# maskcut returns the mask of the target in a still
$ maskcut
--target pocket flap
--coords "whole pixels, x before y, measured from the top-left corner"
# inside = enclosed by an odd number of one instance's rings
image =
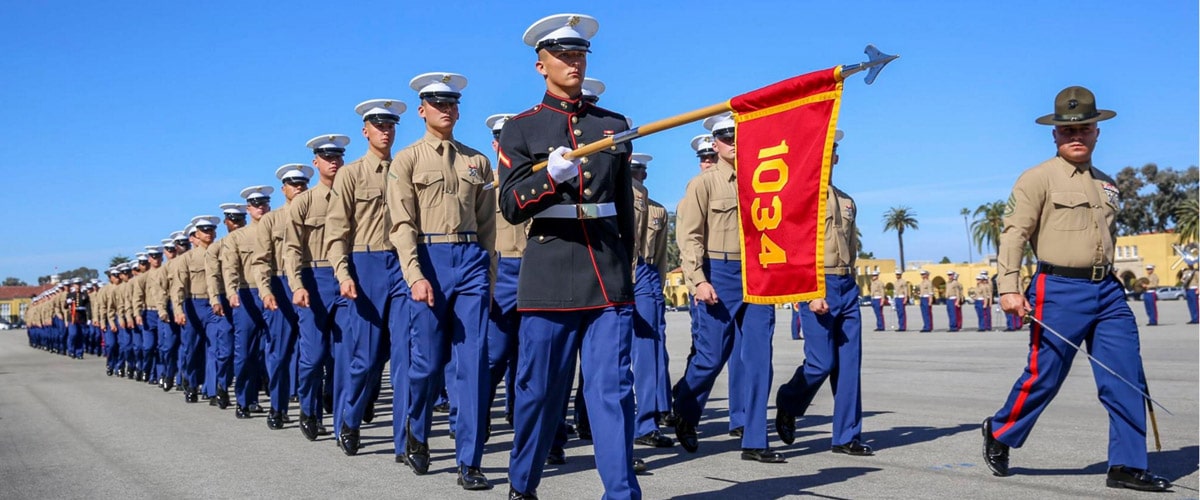
[[[1056,208],[1067,208],[1086,207],[1089,203],[1086,195],[1081,192],[1050,192],[1050,200]]]

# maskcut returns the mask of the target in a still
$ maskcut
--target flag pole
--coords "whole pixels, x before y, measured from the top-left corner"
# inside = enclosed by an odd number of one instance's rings
[[[566,153],[563,157],[569,159],[580,158],[597,153],[613,146],[689,123],[732,110],[729,100],[656,121],[648,123],[586,145]],[[868,85],[872,84],[882,68],[900,56],[882,53],[874,45],[868,44],[864,50],[868,57],[868,62],[837,66],[837,77],[839,81],[862,71],[868,71],[865,81]],[[532,171],[540,171],[546,167],[545,161],[533,165]],[[498,179],[492,186],[498,186]]]

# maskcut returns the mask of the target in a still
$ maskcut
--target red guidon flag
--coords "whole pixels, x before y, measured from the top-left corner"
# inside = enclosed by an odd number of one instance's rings
[[[730,100],[736,123],[737,156],[736,161],[740,230],[743,243],[742,274],[745,302],[771,304],[804,301],[824,297],[824,224],[826,196],[836,124],[842,91],[840,66],[799,76],[736,97]]]

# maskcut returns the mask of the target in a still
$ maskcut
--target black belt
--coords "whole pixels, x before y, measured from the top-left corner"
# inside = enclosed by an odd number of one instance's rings
[[[1078,268],[1074,267],[1059,266],[1043,262],[1039,262],[1038,267],[1038,272],[1058,276],[1077,279],[1086,279],[1094,282],[1098,282],[1103,280],[1113,273],[1113,265],[1104,265]]]

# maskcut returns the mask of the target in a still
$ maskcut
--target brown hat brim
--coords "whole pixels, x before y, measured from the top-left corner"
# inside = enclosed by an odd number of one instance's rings
[[[1034,121],[1039,124],[1055,126],[1064,125],[1078,125],[1098,122],[1110,119],[1116,116],[1116,112],[1109,110],[1097,110],[1096,116],[1081,120],[1069,120],[1057,119],[1057,114],[1050,114],[1039,117]]]

